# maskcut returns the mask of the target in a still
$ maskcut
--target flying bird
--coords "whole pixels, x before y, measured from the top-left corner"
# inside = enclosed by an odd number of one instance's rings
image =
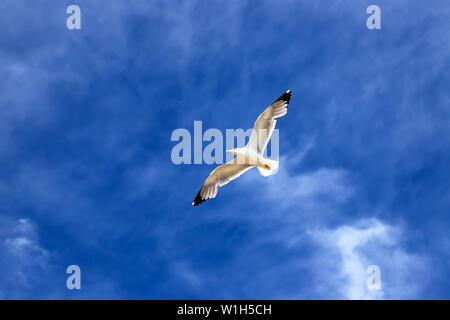
[[[263,157],[264,152],[270,139],[276,124],[278,118],[284,116],[287,112],[292,90],[287,90],[264,111],[256,120],[248,143],[245,147],[231,149],[226,151],[234,154],[236,158],[214,169],[201,187],[192,204],[193,207],[209,199],[215,198],[218,191],[218,187],[222,187],[231,181],[237,178],[252,168],[257,167],[261,174],[266,177],[274,173],[278,166],[278,161],[268,159]]]

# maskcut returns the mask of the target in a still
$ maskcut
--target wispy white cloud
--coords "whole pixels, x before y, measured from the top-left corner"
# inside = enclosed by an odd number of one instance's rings
[[[280,169],[279,174],[273,177],[273,181],[270,185],[269,196],[275,199],[280,200],[280,204],[284,206],[300,206],[314,199],[318,199],[322,197],[326,197],[334,202],[342,202],[347,200],[353,194],[352,186],[347,182],[348,174],[346,170],[340,169],[321,168],[316,170],[293,176],[288,175],[285,169]]]
[[[0,217],[1,224],[0,233],[0,259],[2,262],[2,271],[0,279],[0,298],[16,298],[21,296],[26,291],[39,286],[41,273],[46,273],[50,267],[49,260],[52,254],[39,243],[39,236],[36,225],[30,220],[24,218],[16,220]]]
[[[323,295],[333,295],[339,298],[354,299],[393,299],[418,298],[429,280],[427,274],[428,261],[426,255],[408,252],[402,245],[402,231],[400,227],[387,224],[375,219],[357,221],[355,224],[340,226],[334,229],[326,229],[310,231],[310,235],[322,246],[314,263],[318,270],[317,278],[323,285]],[[377,290],[367,288],[367,280],[370,276],[365,272],[370,265],[378,265],[381,270],[381,288]]]
[[[177,276],[181,279],[186,282],[186,284],[190,286],[195,289],[198,289],[205,284],[206,279],[199,274],[195,272],[189,264],[184,261],[176,261],[171,264],[171,271]]]

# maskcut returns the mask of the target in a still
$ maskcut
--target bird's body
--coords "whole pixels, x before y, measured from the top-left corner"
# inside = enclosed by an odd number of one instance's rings
[[[237,156],[232,161],[233,163],[240,164],[244,164],[251,165],[257,167],[261,169],[269,170],[273,169],[274,170],[277,168],[272,168],[270,161],[273,161],[265,158],[260,154],[259,154],[253,150],[246,147],[242,148],[237,148],[225,151],[232,153]]]
[[[286,114],[292,91],[288,90],[276,100],[259,116],[255,122],[253,130],[248,143],[245,148],[237,148],[225,151],[235,154],[237,157],[214,169],[204,183],[191,205],[195,206],[209,199],[216,197],[218,188],[226,184],[235,179],[252,168],[256,166],[263,176],[268,176],[274,173],[278,167],[278,161],[269,159],[262,157],[275,127],[277,121],[275,119]]]

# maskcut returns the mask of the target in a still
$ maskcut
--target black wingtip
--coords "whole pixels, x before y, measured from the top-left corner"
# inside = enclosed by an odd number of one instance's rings
[[[291,98],[292,90],[290,89],[288,90],[284,93],[276,100],[274,101],[278,101],[281,100],[287,102],[285,103],[289,103]]]
[[[199,191],[194,200],[192,203],[192,206],[196,206],[206,201],[207,200],[203,199],[202,198],[200,195],[200,191]]]

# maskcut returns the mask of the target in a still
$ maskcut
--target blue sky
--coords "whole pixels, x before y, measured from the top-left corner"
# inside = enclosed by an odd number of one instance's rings
[[[450,299],[450,219],[450,46],[449,42],[450,8],[448,1],[276,1],[64,1],[34,1],[8,0],[0,2],[0,110],[0,299],[94,299]],[[249,128],[265,107],[288,88],[294,90],[288,114],[277,123],[280,130],[280,170],[276,175],[263,179],[255,169],[220,190],[217,198],[193,209],[190,203],[214,165],[174,165],[170,160],[172,131],[179,128],[193,129],[194,120],[203,120],[203,128]],[[82,30],[67,30],[65,8],[72,3],[81,6]],[[382,30],[366,29],[366,9],[371,3],[381,6]],[[82,290],[66,289],[66,267],[72,264],[81,266]],[[366,289],[367,266],[378,265],[381,271],[381,291]]]

